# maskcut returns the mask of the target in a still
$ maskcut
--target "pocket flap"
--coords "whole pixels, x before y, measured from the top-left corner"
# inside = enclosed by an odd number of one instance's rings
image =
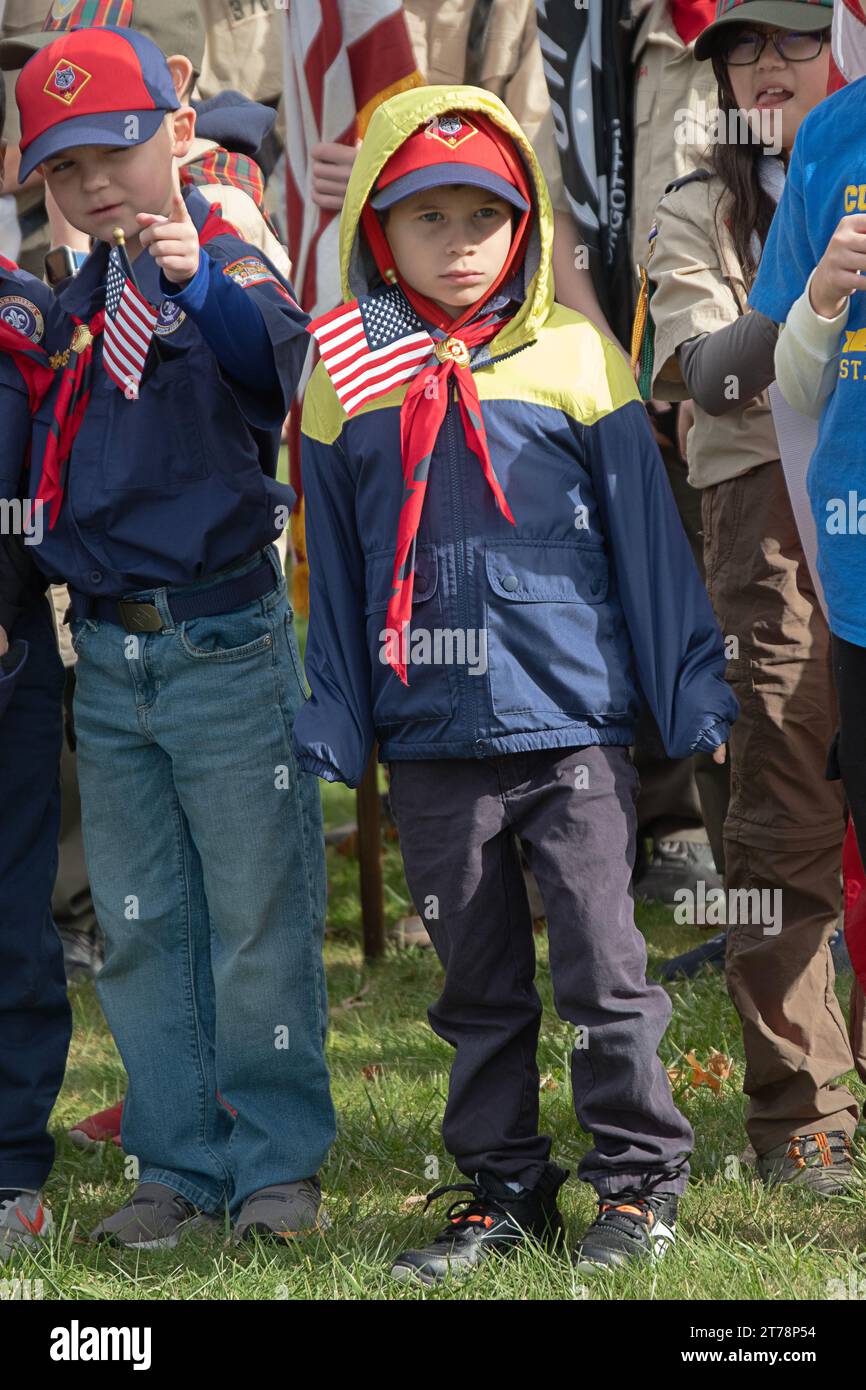
[[[565,543],[535,542],[529,543],[505,543],[486,549],[486,570],[491,587],[500,597],[515,602],[579,602],[596,605],[606,598],[608,586],[608,561],[603,549]]]
[[[365,577],[366,591],[365,611],[367,615],[387,609],[391,594],[394,562],[394,550],[387,550],[367,556]],[[435,547],[429,544],[416,546],[415,573],[413,596],[413,606],[432,597],[438,586],[438,555]]]

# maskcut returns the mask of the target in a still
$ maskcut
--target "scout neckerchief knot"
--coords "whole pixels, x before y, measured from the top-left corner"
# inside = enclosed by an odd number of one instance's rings
[[[64,371],[54,404],[54,416],[47,438],[36,502],[49,505],[49,530],[56,524],[64,494],[66,469],[75,439],[91,396],[93,350],[97,338],[104,330],[103,365],[108,376],[130,400],[136,398],[151,336],[137,325],[152,320],[155,327],[157,312],[130,282],[129,265],[124,252],[115,258],[123,282],[112,287],[112,257],[118,246],[110,252],[105,304],[87,324],[71,315],[74,328],[69,347],[50,357],[41,349],[41,357],[20,367],[28,386],[31,414],[35,413],[50,388],[57,370]],[[234,227],[222,219],[221,205],[212,204],[198,238],[201,245],[222,234],[239,235]],[[140,303],[146,307],[147,321],[136,306]]]
[[[454,319],[410,286],[397,271],[384,229],[368,199],[360,215],[364,234],[388,289],[341,305],[309,325],[341,404],[350,418],[365,404],[409,380],[400,415],[401,458],[404,487],[398,523],[392,586],[386,616],[386,660],[407,686],[406,655],[414,585],[415,549],[433,450],[453,385],[468,447],[478,459],[499,511],[514,525],[514,518],[492,466],[480,403],[470,364],[470,350],[487,343],[501,330],[509,315],[500,313],[480,314],[477,302]],[[521,159],[509,137],[491,120],[476,112],[443,114],[408,138],[379,174],[377,189],[397,186],[407,174],[416,182],[418,170],[432,170],[437,183],[478,183],[480,187],[499,189],[521,209],[505,264],[485,296],[488,301],[523,261],[529,232],[531,209],[529,184]],[[423,323],[430,323],[445,336],[435,340]]]

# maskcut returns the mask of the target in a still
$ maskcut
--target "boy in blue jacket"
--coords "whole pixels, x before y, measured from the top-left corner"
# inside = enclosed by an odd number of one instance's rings
[[[45,573],[69,583],[77,664],[75,711],[84,840],[96,910],[107,941],[98,992],[130,1078],[122,1128],[123,1148],[137,1159],[139,1184],[128,1202],[97,1226],[94,1237],[137,1248],[173,1247],[186,1231],[229,1209],[239,1239],[258,1231],[284,1237],[315,1226],[320,1202],[318,1170],[334,1137],[334,1120],[323,1048],[327,1010],[321,951],[324,910],[324,856],[316,779],[298,772],[290,745],[292,721],[304,694],[284,579],[273,545],[295,498],[275,477],[280,428],[307,349],[306,319],[276,271],[195,188],[180,193],[177,162],[189,150],[195,114],[177,100],[166,61],[151,40],[126,28],[74,29],[29,59],[15,86],[22,124],[22,178],[39,166],[66,220],[97,240],[92,254],[58,297],[78,326],[58,363],[60,381],[37,410],[33,424],[31,485],[49,517],[35,557]],[[110,243],[122,232],[133,273]]]
[[[56,873],[60,816],[59,762],[61,749],[63,673],[43,578],[31,560],[42,522],[25,493],[25,466],[30,438],[30,398],[52,379],[48,356],[68,338],[67,321],[46,286],[0,256],[0,504],[4,516],[0,539],[0,1263],[43,1238],[52,1227],[52,1216],[40,1193],[53,1162],[54,1143],[46,1127],[63,1080],[71,1028],[61,943],[50,911]],[[0,131],[4,120],[5,93],[0,83]],[[4,146],[0,142],[0,192],[3,184]]]
[[[387,764],[408,883],[445,969],[445,987],[428,1015],[435,1031],[455,1048],[442,1137],[469,1183],[440,1236],[396,1258],[393,1276],[431,1283],[517,1246],[529,1234],[553,1245],[563,1234],[555,1196],[566,1174],[550,1161],[550,1140],[538,1133],[537,1041],[542,1007],[535,989],[532,926],[515,841],[518,835],[545,902],[556,1008],[579,1029],[572,1063],[575,1110],[594,1141],[579,1170],[599,1195],[598,1215],[577,1253],[585,1269],[663,1253],[673,1239],[677,1200],[687,1182],[691,1129],[675,1106],[657,1050],[671,1012],[667,994],[645,980],[646,953],[629,890],[635,847],[636,774],[628,754],[642,693],[652,708],[671,756],[722,749],[737,706],[725,682],[722,640],[694,564],[645,415],[620,353],[587,319],[553,302],[550,203],[535,157],[522,131],[498,99],[478,89],[433,87],[395,96],[376,111],[353,170],[340,226],[344,303],[311,326],[322,356],[305,394],[302,448],[312,595],[306,669],[313,693],[295,723],[300,765],[323,778],[358,785],[375,739]]]

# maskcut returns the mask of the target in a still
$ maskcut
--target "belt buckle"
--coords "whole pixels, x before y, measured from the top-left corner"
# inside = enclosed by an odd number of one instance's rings
[[[122,600],[118,600],[117,605],[123,627],[130,633],[162,630],[163,622],[158,609],[155,604]]]

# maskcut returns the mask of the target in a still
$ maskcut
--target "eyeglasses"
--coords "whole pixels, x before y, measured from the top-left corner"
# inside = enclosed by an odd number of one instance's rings
[[[827,31],[800,32],[784,30],[768,33],[745,29],[732,39],[722,50],[723,60],[730,66],[747,66],[757,64],[768,43],[772,43],[780,57],[789,62],[805,62],[813,60],[820,54],[826,41]]]

